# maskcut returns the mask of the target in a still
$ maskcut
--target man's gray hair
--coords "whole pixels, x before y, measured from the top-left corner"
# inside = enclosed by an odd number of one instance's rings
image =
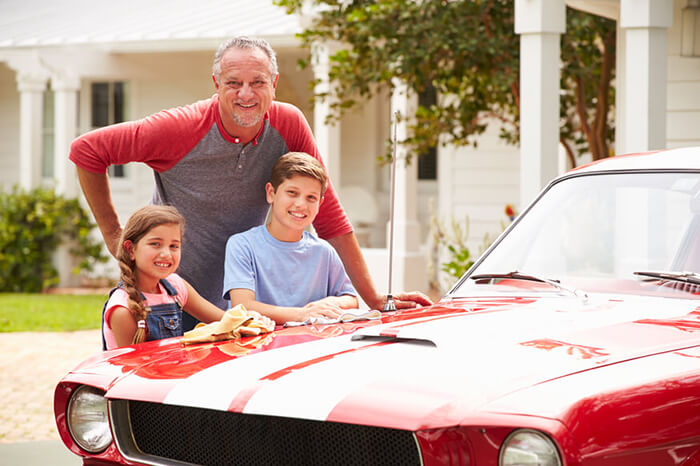
[[[238,36],[223,42],[219,47],[215,55],[213,66],[213,73],[218,83],[221,71],[221,60],[225,52],[230,48],[249,49],[257,48],[261,50],[268,56],[270,63],[270,73],[273,80],[278,73],[278,66],[275,52],[266,40],[258,38],[252,38],[245,36]]]

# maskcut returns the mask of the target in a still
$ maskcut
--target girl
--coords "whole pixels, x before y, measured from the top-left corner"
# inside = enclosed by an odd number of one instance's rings
[[[110,349],[136,343],[183,335],[182,318],[182,308],[204,323],[220,320],[224,312],[198,294],[189,283],[174,273],[179,264],[184,223],[184,219],[174,207],[150,205],[139,209],[128,220],[123,230],[117,255],[121,272],[121,283],[111,292],[103,312],[103,346]]]

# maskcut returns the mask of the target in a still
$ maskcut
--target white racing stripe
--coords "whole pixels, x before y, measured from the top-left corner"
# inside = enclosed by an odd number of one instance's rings
[[[263,377],[301,362],[353,348],[367,346],[368,342],[352,342],[349,335],[297,344],[251,354],[231,360],[203,370],[185,379],[169,392],[163,403],[221,410],[227,410],[233,400],[243,389],[253,386]]]
[[[249,400],[244,410],[245,414],[261,414],[319,420],[325,420],[333,409],[347,396],[359,391],[364,387],[390,380],[397,374],[404,374],[402,382],[412,385],[411,381],[406,379],[406,375],[412,373],[411,368],[416,364],[423,365],[420,361],[427,357],[434,356],[436,349],[431,346],[401,343],[393,343],[386,345],[366,347],[360,350],[337,355],[332,358],[305,367],[261,386]]]

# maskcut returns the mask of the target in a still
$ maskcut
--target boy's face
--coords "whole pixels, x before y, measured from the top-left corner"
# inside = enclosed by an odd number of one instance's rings
[[[281,182],[276,191],[270,183],[266,184],[267,202],[271,204],[271,213],[270,232],[276,237],[284,241],[296,241],[300,239],[304,229],[312,223],[318,213],[322,197],[321,191],[322,187],[320,181],[310,177],[302,176],[293,176]]]

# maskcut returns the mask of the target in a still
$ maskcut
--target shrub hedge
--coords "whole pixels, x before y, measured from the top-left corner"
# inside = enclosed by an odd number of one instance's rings
[[[28,191],[15,187],[9,192],[0,192],[0,291],[21,292],[38,292],[58,283],[58,273],[52,263],[52,255],[63,241],[71,245],[70,253],[79,260],[73,272],[90,271],[97,262],[103,262],[108,259],[102,252],[101,242],[95,240],[88,235],[95,226],[77,199],[67,199],[55,193],[52,189],[38,188]]]

